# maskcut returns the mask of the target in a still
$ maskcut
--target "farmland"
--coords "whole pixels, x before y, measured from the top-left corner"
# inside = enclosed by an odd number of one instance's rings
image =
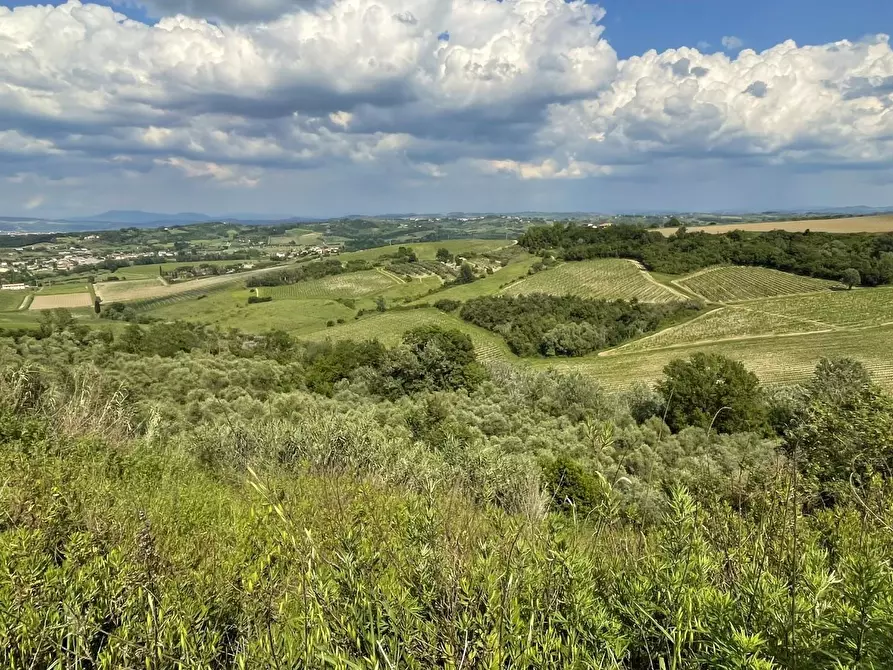
[[[342,254],[338,257],[343,261],[358,260],[374,261],[395,254],[400,246],[406,246],[411,247],[420,260],[435,260],[437,250],[444,247],[453,255],[472,254],[483,254],[511,245],[513,242],[502,240],[460,239],[433,242],[411,243],[381,247]]]
[[[893,287],[870,289],[859,289],[808,295],[776,298],[745,304],[750,308],[794,318],[813,321],[819,325],[827,325],[841,327],[863,327],[893,323]]]
[[[0,312],[13,311],[18,310],[25,299],[30,293],[29,291],[14,291],[8,290],[4,291],[0,290]]]
[[[710,302],[721,303],[742,301],[784,295],[824,291],[840,287],[840,283],[790,274],[771,269],[756,267],[718,267],[701,271],[672,283]]]
[[[717,353],[740,361],[759,376],[764,383],[775,385],[802,382],[809,377],[821,357],[851,357],[862,362],[878,382],[893,389],[893,358],[890,354],[890,343],[893,339],[893,326],[876,328],[813,333],[794,336],[773,336],[750,339],[721,341],[682,348],[633,351],[625,354],[594,356],[572,361],[549,362],[548,366],[567,371],[577,371],[595,378],[608,389],[628,388],[638,381],[653,382],[660,378],[664,367],[670,360],[697,352]],[[538,366],[546,366],[543,360]]]
[[[867,232],[871,233],[886,232],[893,232],[893,215],[884,215],[840,218],[834,219],[815,219],[788,221],[769,221],[754,223],[741,223],[700,226],[690,228],[690,232],[704,232],[712,234],[728,233],[735,230],[760,231],[784,230],[794,232],[800,232],[811,231],[816,232],[849,233]],[[660,232],[667,236],[675,234],[676,228],[660,228]]]
[[[294,284],[274,287],[262,287],[258,289],[258,295],[263,297],[270,296],[275,300],[282,299],[313,299],[342,297],[357,298],[378,293],[403,283],[397,278],[380,271],[370,270],[329,276],[318,279],[298,282]]]
[[[644,302],[669,302],[687,299],[684,295],[655,281],[646,273],[640,270],[633,262],[624,260],[596,260],[590,261],[565,263],[555,268],[541,271],[510,286],[502,292],[506,295],[518,295],[534,293],[544,293],[556,295],[575,295],[588,298],[619,299],[637,299]]]
[[[30,310],[47,310],[60,308],[69,309],[73,309],[92,306],[92,302],[91,295],[85,291],[80,293],[48,294],[36,293],[30,306]]]

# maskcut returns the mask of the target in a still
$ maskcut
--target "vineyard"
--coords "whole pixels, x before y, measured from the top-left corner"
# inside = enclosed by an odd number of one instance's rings
[[[263,287],[259,289],[259,295],[264,297],[271,296],[274,300],[281,299],[316,299],[344,297],[349,298],[356,298],[379,293],[397,285],[398,280],[381,272],[370,270],[329,276],[318,279],[297,282],[290,285],[271,287]]]
[[[606,388],[617,390],[630,387],[639,381],[650,383],[660,379],[664,366],[673,358],[684,357],[696,352],[718,353],[740,361],[759,376],[763,382],[773,385],[803,382],[810,376],[821,357],[850,357],[861,361],[872,374],[875,380],[889,388],[893,388],[893,359],[890,355],[890,343],[893,339],[893,327],[887,326],[856,331],[832,331],[793,336],[781,336],[717,342],[678,349],[622,352],[612,355],[594,356],[574,361],[549,361],[548,365],[570,372],[578,372],[594,377]]]
[[[723,307],[709,312],[683,324],[669,328],[658,333],[638,340],[613,350],[605,355],[613,355],[671,347],[688,346],[700,343],[742,338],[812,332],[831,328],[822,328],[815,323],[739,307]]]
[[[502,292],[506,295],[518,295],[534,293],[543,293],[557,295],[575,295],[588,298],[617,299],[637,299],[643,302],[670,302],[686,298],[682,295],[654,281],[631,261],[612,259],[565,263],[552,269],[541,271],[509,287]]]
[[[98,282],[93,286],[97,296],[107,303],[151,298],[164,293],[167,287],[156,278],[110,282]]]
[[[795,275],[771,269],[755,267],[718,267],[701,271],[672,283],[711,302],[722,303],[743,301],[785,295],[824,291],[841,286],[836,282]]]
[[[861,327],[893,323],[893,288],[874,288],[831,292],[809,295],[764,300],[756,303],[748,303],[747,307],[795,318],[841,327]]]

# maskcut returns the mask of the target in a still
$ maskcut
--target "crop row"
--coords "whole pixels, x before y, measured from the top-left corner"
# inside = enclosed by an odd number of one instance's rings
[[[825,280],[799,276],[771,269],[752,267],[720,267],[700,273],[676,282],[681,286],[713,302],[732,302],[750,300],[783,295],[798,294],[827,290],[838,284]]]
[[[509,287],[503,292],[507,295],[517,295],[535,293],[546,293],[556,295],[577,295],[582,297],[612,299],[637,299],[644,302],[670,302],[680,299],[672,291],[652,281],[631,262],[620,260],[599,260],[591,261],[565,263],[555,268],[541,271]]]

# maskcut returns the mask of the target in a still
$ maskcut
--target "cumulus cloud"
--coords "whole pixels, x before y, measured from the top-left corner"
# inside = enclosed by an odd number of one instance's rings
[[[744,41],[738,37],[734,36],[724,36],[721,41],[722,46],[729,51],[736,51],[741,49],[744,45]]]
[[[0,176],[42,171],[59,180],[88,170],[139,176],[157,171],[222,188],[255,189],[268,174],[348,168],[402,170],[413,179],[447,180],[471,166],[480,173],[519,180],[572,181],[628,175],[658,159],[721,159],[794,166],[889,166],[893,159],[893,56],[887,37],[806,47],[788,41],[761,53],[746,49],[734,56],[691,48],[646,53],[621,62],[603,36],[601,8],[575,0],[327,0],[323,3],[292,0],[194,0],[185,7],[170,0],[146,0],[162,18],[153,26],[133,21],[107,7],[71,2],[0,11]],[[742,40],[727,35],[721,44],[737,53]],[[214,16],[231,22],[217,25],[199,16]]]

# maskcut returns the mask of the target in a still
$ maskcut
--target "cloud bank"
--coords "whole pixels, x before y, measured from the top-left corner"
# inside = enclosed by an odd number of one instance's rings
[[[0,10],[0,180],[50,180],[70,190],[84,173],[150,179],[175,178],[206,187],[246,192],[270,182],[286,183],[285,175],[386,174],[411,184],[479,173],[482,179],[547,182],[631,178],[664,161],[734,161],[736,165],[788,166],[792,170],[856,169],[885,171],[893,167],[893,55],[887,36],[815,46],[782,43],[759,54],[747,48],[733,55],[684,48],[619,60],[602,31],[603,11],[596,5],[558,0],[337,0],[324,3],[262,0],[234,3],[193,0],[186,11],[227,21],[219,24],[186,14],[167,15],[150,27],[104,6],[76,3]],[[154,0],[151,12],[173,11],[174,2]]]

